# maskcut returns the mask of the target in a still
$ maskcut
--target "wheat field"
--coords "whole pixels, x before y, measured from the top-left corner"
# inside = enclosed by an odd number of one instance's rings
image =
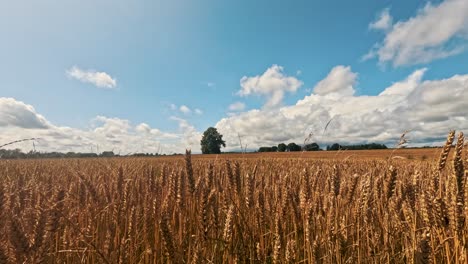
[[[468,171],[463,134],[449,133],[445,147],[431,160],[333,158],[323,159],[292,157],[277,158],[267,155],[250,158],[223,156],[199,159],[187,152],[185,156],[147,159],[143,158],[0,161],[0,263],[467,263],[468,259]]]

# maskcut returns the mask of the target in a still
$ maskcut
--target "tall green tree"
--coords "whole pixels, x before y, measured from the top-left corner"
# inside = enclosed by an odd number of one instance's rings
[[[308,151],[317,151],[321,150],[319,145],[316,143],[312,143],[305,145],[303,148],[303,150]]]
[[[297,145],[296,143],[292,142],[293,143],[289,143],[287,146],[287,150],[291,152],[300,151],[301,151],[301,146]]]
[[[327,147],[327,150],[334,151],[336,151],[342,149],[342,146],[340,144],[336,143],[332,144],[331,146]]]
[[[277,151],[280,152],[285,152],[287,149],[287,145],[283,143],[280,143],[277,148]]]
[[[221,153],[221,146],[226,147],[225,141],[221,138],[224,137],[218,132],[216,128],[212,127],[209,127],[203,134],[203,136],[201,142],[201,149],[203,154],[217,154]]]

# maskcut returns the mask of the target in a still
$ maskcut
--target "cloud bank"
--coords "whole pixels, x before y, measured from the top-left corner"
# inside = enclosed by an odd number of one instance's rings
[[[296,104],[275,109],[256,109],[240,113],[221,119],[216,125],[219,131],[223,134],[230,149],[239,149],[238,134],[242,136],[242,143],[254,147],[276,145],[281,142],[291,142],[302,143],[311,132],[314,136],[313,140],[321,144],[379,142],[394,144],[404,130],[411,130],[412,143],[422,145],[443,140],[450,129],[468,130],[468,75],[455,75],[447,79],[422,81],[426,68],[415,71],[405,79],[395,83],[383,90],[379,95],[373,96],[362,95],[358,96],[354,95],[354,87],[357,74],[351,71],[350,67],[338,66],[332,69],[328,75],[314,87],[313,93],[296,102]],[[329,127],[324,131],[325,125],[331,120]]]
[[[355,95],[355,87],[358,75],[349,66],[339,65],[330,70],[329,74],[314,86],[311,93],[292,105],[271,107],[266,107],[244,111],[245,105],[238,102],[229,106],[228,116],[218,121],[215,125],[226,141],[229,150],[240,150],[239,134],[243,143],[253,149],[263,146],[272,146],[282,142],[287,143],[292,142],[301,143],[312,132],[312,140],[324,145],[337,142],[347,144],[376,142],[394,145],[403,131],[411,130],[412,144],[421,145],[443,142],[449,129],[468,130],[468,74],[451,76],[445,79],[433,80],[424,80],[425,68],[417,69],[407,77],[383,89],[379,95]],[[200,141],[202,132],[198,130],[184,118],[173,116],[170,119],[178,124],[177,132],[162,131],[145,123],[133,124],[129,120],[100,116],[91,120],[89,129],[72,128],[53,124],[40,114],[30,105],[12,98],[0,98],[0,124],[3,143],[25,138],[38,137],[42,139],[35,147],[40,151],[83,152],[96,151],[97,145],[101,151],[108,150],[123,154],[138,152],[166,153],[183,152],[185,148],[190,148],[195,152],[200,152]],[[287,76],[275,77],[273,93],[281,86],[281,91],[294,91],[303,82],[295,78],[291,81],[283,81]],[[243,80],[260,79],[271,74],[244,78]],[[32,147],[28,145],[12,145],[27,150]],[[323,130],[329,121],[328,129]],[[282,67],[274,66],[277,71]],[[266,87],[262,84],[258,87]]]
[[[177,132],[170,133],[161,131],[144,123],[133,125],[129,120],[99,116],[90,121],[90,129],[81,129],[55,125],[48,121],[31,106],[11,98],[0,98],[0,126],[2,130],[2,144],[20,139],[33,137],[40,138],[35,145],[37,151],[83,152],[112,151],[116,153],[125,154],[140,152],[159,153],[181,153],[187,148],[198,149],[201,136],[192,125],[185,120],[180,118],[174,120],[180,125]],[[32,144],[28,142],[9,146],[9,148],[20,148],[27,152],[32,149]]]

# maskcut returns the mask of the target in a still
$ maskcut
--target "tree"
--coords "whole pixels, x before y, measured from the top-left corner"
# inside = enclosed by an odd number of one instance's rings
[[[302,148],[306,151],[317,151],[321,150],[318,144],[316,143],[311,143],[306,145]]]
[[[259,152],[272,152],[272,148],[270,147],[260,147],[258,151]]]
[[[277,148],[278,150],[277,146],[274,146],[270,147],[260,147],[258,151],[259,152],[277,152]]]
[[[222,138],[222,135],[218,132],[216,128],[212,127],[209,127],[203,134],[203,136],[201,142],[201,149],[203,154],[217,154],[221,153],[220,149],[222,145],[224,147],[226,146],[225,142]]]
[[[283,143],[280,143],[278,146],[277,151],[280,152],[285,152],[287,148],[287,145]]]
[[[105,151],[101,153],[100,156],[103,157],[114,157],[115,155],[113,151]]]
[[[332,144],[330,147],[327,147],[327,150],[334,151],[336,151],[342,149],[342,146],[337,143]]]
[[[289,143],[287,146],[288,151],[292,152],[295,151],[300,151],[301,149],[301,147],[295,143]]]

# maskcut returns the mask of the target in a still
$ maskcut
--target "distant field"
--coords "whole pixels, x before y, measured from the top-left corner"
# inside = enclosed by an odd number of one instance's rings
[[[331,151],[321,151],[299,152],[273,152],[253,153],[223,154],[218,156],[218,158],[226,158],[230,159],[235,158],[289,158],[334,159],[387,159],[392,156],[395,159],[424,160],[436,160],[442,148],[422,148],[420,149],[398,149],[376,150],[353,150]],[[193,155],[194,159],[203,158],[212,159],[217,155]]]

